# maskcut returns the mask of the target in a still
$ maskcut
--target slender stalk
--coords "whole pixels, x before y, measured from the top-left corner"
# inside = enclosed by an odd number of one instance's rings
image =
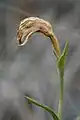
[[[54,34],[53,32],[49,37],[50,37],[52,43],[52,47],[55,57],[56,55],[57,60],[60,55],[61,54],[60,47],[59,43],[55,35]]]
[[[58,114],[59,120],[62,120],[62,116],[63,106],[63,93],[64,89],[63,91],[64,87],[64,77],[61,73],[60,75],[60,96],[58,108]]]

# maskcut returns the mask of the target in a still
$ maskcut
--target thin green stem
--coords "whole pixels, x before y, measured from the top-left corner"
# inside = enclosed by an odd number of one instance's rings
[[[60,96],[58,109],[58,116],[60,120],[62,120],[62,113],[63,109],[62,111],[63,107],[63,95],[64,83],[64,78],[63,74],[60,74]]]
[[[60,57],[59,59],[58,57],[58,60],[57,67],[59,71],[60,83],[60,96],[58,110],[58,116],[60,120],[62,120],[62,113],[63,109],[62,111],[63,107],[63,93],[64,89],[63,91],[64,87],[64,73],[65,61],[68,50],[68,42],[66,42],[64,49]]]

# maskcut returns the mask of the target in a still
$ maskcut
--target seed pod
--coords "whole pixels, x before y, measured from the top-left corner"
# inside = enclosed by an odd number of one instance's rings
[[[60,56],[60,50],[59,43],[53,32],[52,27],[50,23],[44,20],[37,17],[30,17],[28,18],[27,18],[21,21],[21,22],[18,29],[17,34],[17,39],[19,46],[23,46],[24,45],[28,42],[29,38],[33,33],[37,32],[41,32],[42,33],[48,37],[49,37],[52,43],[52,47],[54,52],[57,58],[58,57]]]

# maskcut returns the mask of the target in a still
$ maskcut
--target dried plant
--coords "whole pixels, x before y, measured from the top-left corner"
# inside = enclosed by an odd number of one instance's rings
[[[64,78],[64,74],[65,60],[68,50],[68,42],[66,42],[65,47],[62,53],[61,54],[61,50],[60,47],[59,42],[54,34],[53,29],[52,31],[52,27],[50,23],[42,19],[35,17],[30,17],[28,18],[27,18],[21,21],[21,22],[18,29],[17,34],[17,38],[18,46],[23,46],[28,42],[29,38],[32,34],[36,32],[40,32],[44,34],[45,35],[50,38],[52,45],[52,49],[54,54],[56,58],[56,62],[58,71],[58,75],[60,76],[60,96],[58,108],[58,113],[55,113],[54,110],[53,110],[47,106],[39,103],[31,98],[27,96],[24,97],[32,103],[42,108],[43,108],[49,112],[52,116],[54,120],[62,120],[62,114],[63,98],[63,94]]]

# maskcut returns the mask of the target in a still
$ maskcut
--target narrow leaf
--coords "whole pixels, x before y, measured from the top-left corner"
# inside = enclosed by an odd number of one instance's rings
[[[61,74],[64,75],[64,71],[65,61],[68,51],[68,42],[67,40],[63,51],[61,55],[58,59],[57,64]]]
[[[28,101],[46,110],[51,114],[54,119],[55,120],[59,120],[59,119],[56,114],[52,109],[45,105],[41,104],[38,102],[27,96],[23,96],[28,100],[30,100]]]

